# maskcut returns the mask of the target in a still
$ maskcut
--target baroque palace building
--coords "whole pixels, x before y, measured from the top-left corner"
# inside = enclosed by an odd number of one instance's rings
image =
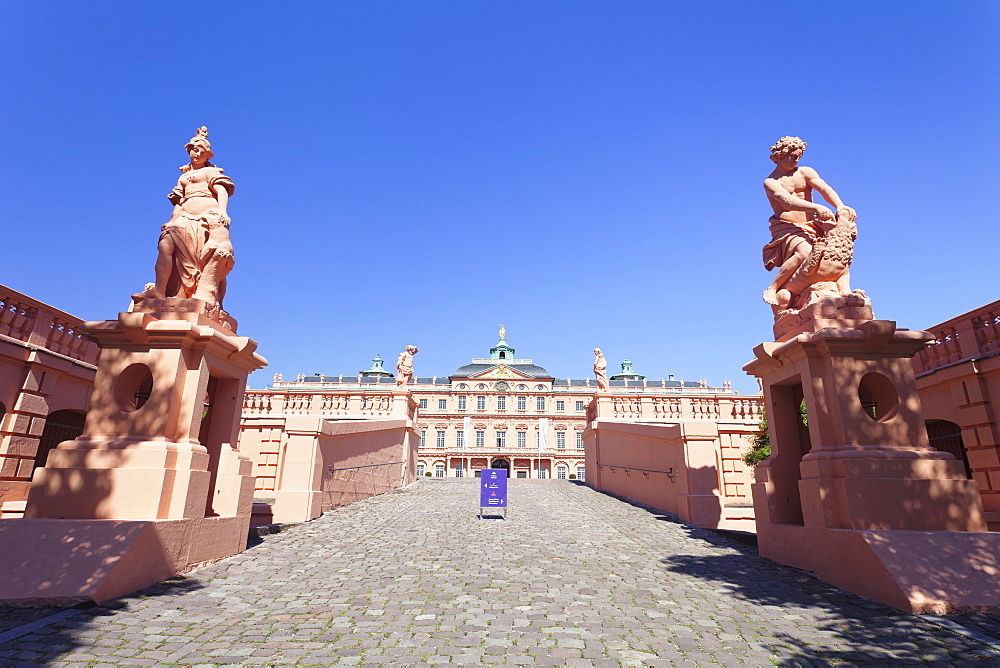
[[[559,379],[530,359],[518,358],[502,335],[487,358],[475,358],[446,377],[414,377],[407,388],[418,403],[416,423],[420,436],[417,465],[417,476],[454,477],[478,475],[483,468],[505,468],[512,478],[585,479],[584,433],[590,419],[591,403],[598,389],[595,379]],[[741,423],[758,419],[759,397],[736,398],[728,381],[713,389],[704,379],[694,383],[673,379],[649,380],[632,370],[632,362],[624,360],[621,373],[609,378],[616,411],[622,418],[703,419],[716,421],[734,417]],[[332,403],[322,396],[337,396],[338,412],[345,415],[380,414],[375,391],[394,388],[394,375],[384,369],[382,357],[375,357],[371,368],[352,377],[300,376],[294,381],[283,381],[279,373],[267,393],[281,393],[283,405],[295,405],[294,394],[310,395],[309,406]]]
[[[558,379],[531,360],[518,358],[502,336],[488,358],[474,359],[447,377],[414,377],[405,394],[396,391],[393,376],[377,357],[370,369],[349,377],[305,376],[286,382],[277,375],[271,388],[246,390],[238,449],[253,462],[257,498],[287,497],[290,510],[279,521],[300,521],[328,508],[392,486],[402,464],[408,481],[410,468],[432,476],[469,476],[486,467],[507,467],[514,477],[580,478],[585,476],[585,447],[599,422],[687,425],[711,436],[711,446],[687,454],[711,453],[709,465],[716,470],[717,492],[727,506],[748,502],[751,475],[739,459],[760,420],[761,396],[735,394],[727,382],[713,389],[705,381],[649,380],[634,372],[626,359],[621,374],[611,377],[610,393],[598,395],[595,380]],[[90,406],[98,349],[83,332],[81,319],[0,284],[0,517],[20,517],[33,475],[54,447],[79,435]],[[1000,398],[1000,300],[928,328],[937,339],[912,360],[931,447],[954,454],[978,485],[990,529],[1000,530],[1000,432],[994,417]],[[406,430],[405,458],[390,436]],[[635,476],[663,476],[665,472],[630,471]],[[605,477],[619,475],[612,464],[606,463]],[[411,454],[408,439],[420,440],[419,448]],[[380,444],[384,452],[372,454],[370,443]]]

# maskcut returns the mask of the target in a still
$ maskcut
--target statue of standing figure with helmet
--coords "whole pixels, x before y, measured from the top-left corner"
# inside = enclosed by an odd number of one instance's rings
[[[162,300],[177,298],[201,300],[199,311],[223,323],[228,315],[222,310],[226,287],[226,279],[235,262],[229,231],[228,203],[235,190],[234,182],[217,166],[209,161],[215,156],[208,140],[208,129],[202,126],[185,146],[190,161],[180,168],[182,174],[167,197],[174,207],[171,217],[162,227],[157,249],[158,253],[155,265],[155,283],[144,292],[133,295],[134,309],[142,312],[164,307]]]

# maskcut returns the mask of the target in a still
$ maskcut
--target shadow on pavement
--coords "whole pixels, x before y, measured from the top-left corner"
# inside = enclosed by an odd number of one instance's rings
[[[1000,615],[981,613],[964,613],[941,616],[947,621],[959,624],[989,643],[993,648],[933,622],[933,618],[907,614],[883,604],[860,597],[822,581],[810,573],[771,562],[758,554],[756,535],[695,527],[681,522],[673,515],[608,493],[594,490],[648,512],[653,519],[679,525],[690,537],[733,551],[722,555],[670,555],[660,560],[671,571],[713,583],[733,596],[763,606],[774,623],[773,640],[767,644],[777,654],[776,661],[781,665],[936,665],[1000,666]],[[816,634],[809,643],[782,631],[783,621],[816,617]]]
[[[758,556],[755,537],[751,542],[744,535],[692,527],[657,512],[657,519],[681,524],[690,536],[737,552],[718,556],[672,555],[660,560],[670,571],[712,582],[731,595],[764,607],[773,624],[773,640],[765,643],[775,652],[780,665],[907,665],[933,663],[941,665],[1000,665],[1000,653],[977,641],[946,629],[920,616],[907,614],[883,604],[860,597],[826,583],[810,573],[775,563]],[[816,633],[810,640],[793,636],[780,630],[784,623],[815,617]],[[970,624],[972,615],[949,615],[948,619],[981,632],[997,616],[981,614],[977,624]]]
[[[59,618],[39,628],[0,644],[0,665],[46,665],[74,652],[81,647],[93,647],[95,638],[83,636],[86,632],[98,630],[98,623],[105,618],[142,607],[143,600],[163,596],[180,596],[204,587],[200,581],[180,575],[163,582],[152,585],[127,596],[98,605],[91,603],[81,604],[72,609],[40,608],[0,608],[0,618],[14,622],[2,625],[3,631],[16,632],[18,628],[31,622],[45,623],[45,618],[51,615],[63,615],[67,612],[76,612],[67,617]]]

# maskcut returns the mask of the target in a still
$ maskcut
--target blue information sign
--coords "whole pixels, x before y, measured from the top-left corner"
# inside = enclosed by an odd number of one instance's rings
[[[505,469],[483,469],[481,473],[480,502],[480,507],[507,507],[507,473]]]

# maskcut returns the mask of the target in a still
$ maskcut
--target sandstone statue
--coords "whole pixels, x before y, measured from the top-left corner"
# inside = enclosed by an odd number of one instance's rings
[[[208,138],[208,129],[202,126],[185,146],[190,162],[180,168],[182,174],[168,197],[174,208],[170,219],[162,226],[155,269],[155,284],[144,292],[133,296],[138,309],[146,301],[172,298],[197,299],[204,302],[203,310],[209,315],[224,315],[222,304],[226,289],[226,278],[235,263],[229,231],[228,201],[235,189],[234,182],[209,160],[214,157]]]
[[[771,159],[777,165],[763,184],[774,213],[769,220],[772,239],[763,249],[763,261],[767,271],[778,268],[775,278],[763,293],[763,300],[774,307],[776,316],[784,312],[800,310],[822,296],[848,297],[853,294],[849,282],[849,269],[853,256],[853,247],[857,234],[855,210],[843,204],[835,190],[822,180],[813,168],[798,165],[807,144],[798,137],[782,137],[771,149]],[[835,210],[812,200],[815,189]]]
[[[417,353],[419,349],[415,346],[409,345],[401,352],[397,360],[396,369],[397,369],[396,384],[399,387],[405,387],[410,381],[413,375],[413,355]]]
[[[609,389],[609,384],[607,374],[607,362],[600,348],[595,348],[594,350],[595,358],[593,368],[597,382],[599,391],[605,391]]]

